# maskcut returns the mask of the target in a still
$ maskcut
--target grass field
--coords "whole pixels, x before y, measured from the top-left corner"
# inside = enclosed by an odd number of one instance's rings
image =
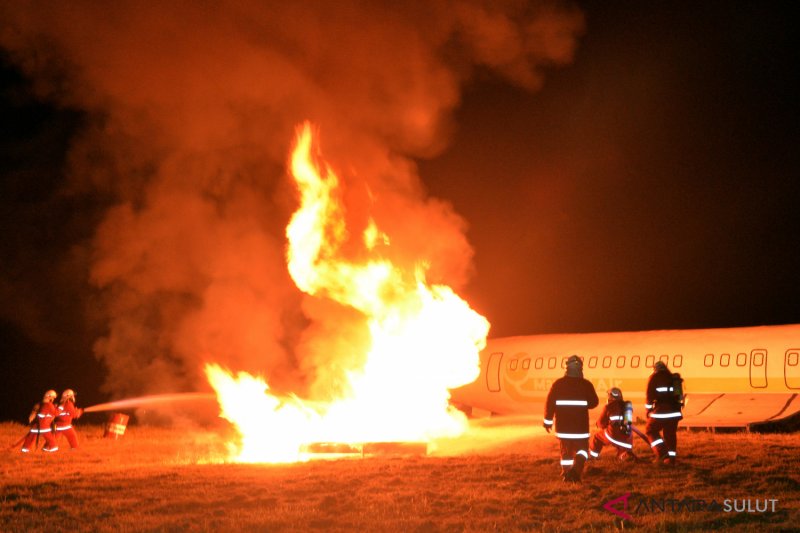
[[[798,530],[800,526],[800,435],[679,433],[680,464],[673,468],[658,468],[646,461],[618,464],[609,449],[589,468],[581,485],[564,484],[558,476],[556,439],[537,429],[484,428],[456,441],[443,442],[427,456],[362,456],[284,465],[227,464],[220,461],[225,439],[220,433],[134,426],[119,440],[104,439],[101,426],[78,426],[81,448],[72,452],[66,447],[51,455],[40,451],[25,454],[7,448],[27,431],[21,424],[2,423],[0,437],[6,447],[0,458],[0,532],[116,531],[612,531],[625,528],[643,531],[704,531],[720,529],[738,531]],[[602,504],[629,493],[626,521],[605,510]],[[649,459],[645,445],[637,441],[637,453]],[[734,510],[748,503],[752,512]],[[708,510],[713,501],[721,507]]]

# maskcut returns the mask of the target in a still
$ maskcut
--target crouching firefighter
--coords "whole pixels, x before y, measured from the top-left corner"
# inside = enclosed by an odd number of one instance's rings
[[[25,453],[29,452],[34,446],[38,448],[38,441],[40,435],[45,439],[44,451],[51,452],[57,451],[58,449],[54,435],[52,431],[52,426],[54,419],[58,412],[53,403],[57,395],[54,390],[48,390],[44,395],[42,402],[36,404],[30,414],[29,419],[30,428],[22,446],[21,451]]]
[[[65,436],[72,449],[78,448],[78,442],[77,435],[73,426],[73,420],[79,418],[83,413],[83,409],[75,407],[75,392],[71,389],[65,389],[62,393],[60,402],[57,409],[58,413],[55,419],[55,434],[57,440],[61,435]]]
[[[584,464],[588,458],[589,440],[589,419],[588,410],[597,406],[599,402],[593,385],[587,380],[583,378],[582,361],[576,354],[567,359],[565,376],[555,381],[549,391],[546,399],[543,426],[550,433],[555,419],[555,431],[560,443],[562,477],[564,481],[580,482]]]
[[[631,402],[623,400],[622,391],[616,387],[609,389],[607,402],[596,422],[598,430],[594,433],[589,451],[591,458],[598,458],[604,445],[609,445],[615,448],[617,458],[624,461],[630,461],[636,458],[633,452],[633,446],[632,415],[633,411]]]
[[[670,372],[665,363],[658,360],[654,365],[652,373],[648,381],[646,395],[646,406],[648,419],[645,432],[655,455],[654,462],[670,466],[675,464],[677,453],[677,432],[678,422],[682,419],[683,395],[682,379],[679,374]]]

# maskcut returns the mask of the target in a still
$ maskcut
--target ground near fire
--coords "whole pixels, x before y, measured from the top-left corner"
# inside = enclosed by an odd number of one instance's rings
[[[104,438],[102,426],[82,426],[82,448],[47,454],[40,451],[25,455],[7,448],[0,457],[0,531],[49,531],[551,531],[636,529],[650,531],[702,531],[706,530],[757,531],[794,529],[800,518],[800,473],[795,462],[800,435],[680,432],[681,464],[673,469],[656,468],[647,461],[620,466],[607,450],[589,469],[581,485],[563,484],[557,476],[557,441],[536,427],[473,429],[466,438],[442,443],[427,456],[409,455],[356,456],[283,465],[226,464],[215,461],[224,454],[224,431],[185,430],[132,426],[120,440]],[[17,423],[0,424],[0,436],[7,447],[24,434],[25,428]],[[625,521],[603,505],[628,515]],[[644,457],[644,443],[635,444]]]

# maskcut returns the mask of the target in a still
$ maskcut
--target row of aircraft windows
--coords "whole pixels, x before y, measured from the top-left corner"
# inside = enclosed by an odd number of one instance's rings
[[[748,362],[748,355],[752,355],[751,365],[757,367],[765,364],[766,350],[753,350],[751,354],[744,353],[740,353],[733,355],[726,353],[720,354],[718,358],[713,354],[706,354],[704,358],[704,365],[711,368],[715,363],[722,367],[729,367],[734,361],[736,366],[747,366]],[[796,354],[789,354],[789,358],[788,362],[790,366],[795,366],[791,364],[791,356]]]
[[[617,356],[590,356],[587,363],[586,358],[582,358],[589,368],[596,368],[599,366],[603,368],[611,368],[613,364],[617,368],[623,368],[628,367],[635,368],[639,368],[642,362],[642,357],[638,355],[629,356],[621,355]],[[644,359],[645,368],[652,368],[657,360],[663,361],[669,368],[679,368],[682,366],[683,356],[679,354],[671,357],[668,355],[661,355],[656,359],[656,355],[647,355]],[[555,369],[558,363],[559,358],[555,356],[549,357],[538,357],[533,360],[533,367],[538,370],[544,368]],[[527,371],[531,366],[532,358],[525,358],[521,360],[521,368]],[[509,361],[509,370],[516,370],[520,365],[520,360],[515,358]],[[561,368],[566,368],[567,357],[562,357],[560,364]]]
[[[716,364],[722,367],[735,366],[743,367],[749,364],[755,367],[763,366],[766,361],[766,350],[754,350],[750,353],[740,353],[733,355],[726,353],[719,354],[719,358],[714,354],[705,354],[704,359],[704,365],[711,368]],[[624,355],[617,356],[590,356],[587,361],[583,358],[589,368],[610,368],[614,366],[618,368],[638,368],[642,362],[641,356],[635,355],[628,357]],[[538,370],[544,368],[555,369],[558,364],[559,358],[555,356],[539,357],[533,359],[533,367]],[[682,367],[683,357],[680,353],[672,356],[666,355],[658,355],[658,360],[663,361],[669,368],[678,368]],[[797,351],[787,352],[786,365],[791,366],[799,366],[800,355]],[[645,368],[652,368],[656,360],[656,355],[648,355],[644,358]],[[521,368],[527,371],[531,366],[532,358],[523,358],[521,362]],[[509,370],[516,370],[520,365],[520,360],[515,358],[509,361]],[[561,357],[560,368],[566,368],[567,357]],[[748,360],[751,355],[753,360]]]

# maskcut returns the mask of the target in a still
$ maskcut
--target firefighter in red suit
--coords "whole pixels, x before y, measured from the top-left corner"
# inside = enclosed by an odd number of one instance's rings
[[[583,365],[582,360],[575,354],[567,359],[565,376],[555,381],[550,389],[546,400],[543,426],[550,433],[555,420],[556,437],[559,437],[561,458],[562,476],[563,481],[580,482],[584,464],[588,458],[589,440],[589,419],[588,410],[597,406],[599,401],[593,385],[583,377],[582,369]]]
[[[632,437],[632,432],[625,422],[625,403],[620,388],[614,387],[608,390],[608,400],[596,422],[599,431],[594,433],[589,451],[590,457],[594,459],[598,458],[604,445],[610,445],[616,449],[617,458],[624,461],[634,460]]]
[[[73,426],[73,420],[78,419],[83,413],[83,409],[75,407],[75,392],[71,389],[67,389],[62,392],[61,399],[57,408],[58,413],[55,419],[55,434],[57,439],[63,434],[69,443],[71,448],[74,449],[78,447],[78,442],[77,435]]]
[[[30,429],[22,445],[21,451],[25,453],[29,452],[33,446],[38,446],[37,438],[41,436],[45,441],[44,451],[50,452],[54,452],[58,450],[57,444],[52,429],[53,422],[58,412],[53,403],[57,395],[54,390],[48,390],[44,395],[42,402],[35,405],[29,417]]]
[[[657,361],[654,365],[652,373],[648,381],[646,395],[647,422],[645,431],[655,456],[654,462],[670,466],[675,464],[677,453],[677,432],[678,422],[682,419],[681,402],[675,393],[673,375],[663,361]]]

